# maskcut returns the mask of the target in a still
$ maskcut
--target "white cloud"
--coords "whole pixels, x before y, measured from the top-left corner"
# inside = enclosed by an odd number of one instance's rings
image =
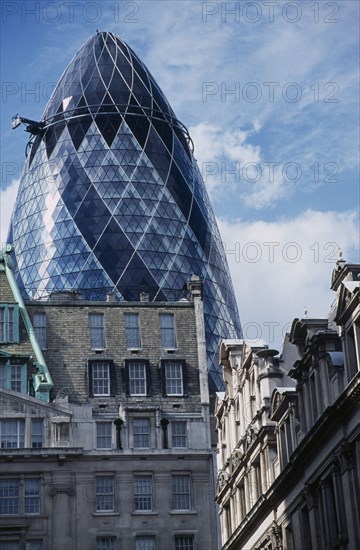
[[[359,261],[352,256],[358,243],[357,212],[321,212],[309,210],[296,218],[267,223],[262,221],[229,223],[223,220],[217,220],[224,244],[237,299],[245,338],[262,338],[268,341],[270,347],[274,347],[280,351],[283,340],[283,331],[289,330],[289,325],[295,317],[303,318],[305,306],[310,318],[326,317],[336,296],[330,289],[331,274],[341,249],[344,259],[350,261]]]
[[[6,242],[9,225],[11,216],[17,193],[19,183],[19,179],[13,179],[10,185],[4,190],[0,188],[0,239],[1,247]]]
[[[226,184],[228,190],[229,182],[237,183],[240,181],[241,167],[250,163],[259,164],[261,157],[261,151],[259,146],[254,146],[246,141],[253,132],[256,132],[259,125],[258,121],[254,121],[253,128],[249,131],[245,131],[239,128],[235,128],[224,132],[221,127],[214,124],[202,123],[190,128],[190,134],[194,142],[195,150],[195,156],[207,187],[210,193],[223,192],[222,184]]]

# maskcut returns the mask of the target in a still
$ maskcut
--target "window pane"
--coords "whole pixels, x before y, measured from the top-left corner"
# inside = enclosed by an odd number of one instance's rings
[[[136,540],[136,550],[155,550],[155,538],[150,536],[145,536],[143,537],[137,537]]]
[[[40,419],[32,419],[31,422],[31,429],[32,447],[35,448],[41,448],[43,445],[43,419],[39,418]]]
[[[152,480],[151,476],[137,476],[136,475],[134,485],[135,510],[140,511],[152,511]]]
[[[5,314],[6,312],[4,307],[1,307],[0,310],[0,342],[2,343],[6,342],[6,333]]]
[[[128,349],[133,349],[131,348],[137,349],[141,348],[140,329],[139,318],[139,314],[135,313],[124,313],[125,330],[126,344]]]
[[[39,344],[42,349],[46,349],[47,345],[46,336],[46,314],[44,313],[35,313],[33,319],[33,321],[34,331]]]
[[[182,364],[177,362],[166,362],[165,365],[166,395],[183,395],[183,381]]]
[[[160,332],[162,347],[166,349],[172,349],[176,348],[176,340],[174,318],[174,314],[160,314]]]
[[[172,508],[175,510],[190,510],[190,477],[187,475],[174,475],[172,479],[172,487],[173,491]]]
[[[19,508],[19,480],[14,480],[8,479],[6,480],[0,480],[0,514],[18,514]]]
[[[97,432],[97,449],[111,449],[112,445],[112,423],[108,422],[100,422],[96,424]]]
[[[40,514],[40,479],[30,479],[25,481],[24,496],[24,512],[27,514]]]
[[[185,448],[187,447],[186,426],[186,422],[184,421],[175,421],[171,423],[172,441],[172,447],[178,447]]]
[[[133,425],[134,447],[137,448],[150,448],[150,423],[149,419],[133,419]]]
[[[10,365],[10,389],[13,391],[21,392],[22,374],[22,365],[12,365],[14,364]]]
[[[9,342],[13,342],[14,340],[14,309],[13,307],[9,307],[8,310],[8,335],[7,339]]]
[[[92,349],[105,349],[105,339],[104,318],[104,314],[89,314],[89,320],[90,340]]]
[[[26,542],[25,546],[25,550],[43,550],[43,541],[40,539],[33,540],[29,541]]]
[[[193,535],[179,535],[175,536],[175,550],[194,550],[194,539]]]
[[[5,305],[0,306],[0,343],[10,343],[14,342],[18,340],[18,323],[17,306]]]
[[[0,541],[0,550],[19,550],[20,548],[19,543],[15,541]],[[27,550],[27,547],[26,548]]]
[[[3,420],[0,422],[1,440],[1,448],[24,448],[24,420]]]
[[[96,479],[96,511],[114,511],[114,478],[111,476],[97,476]]]
[[[109,363],[92,363],[92,371],[93,391],[94,395],[110,395]]]
[[[146,395],[147,391],[146,382],[146,365],[142,363],[130,363],[128,369],[129,367],[129,389],[131,395]]]
[[[115,537],[111,537],[105,536],[103,537],[97,537],[97,544],[96,549],[99,550],[115,550],[116,546],[115,547],[116,541]]]
[[[1,364],[0,367],[0,387],[2,388],[6,388],[6,376],[7,368],[6,364]]]

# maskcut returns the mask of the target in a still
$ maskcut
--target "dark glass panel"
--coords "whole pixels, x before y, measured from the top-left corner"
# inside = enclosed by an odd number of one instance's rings
[[[133,73],[132,67],[126,57],[124,56],[122,51],[118,52],[117,61],[116,60],[116,65],[120,73],[123,77],[128,86],[131,87],[132,75],[132,71]]]
[[[191,155],[187,141],[183,132],[180,128],[176,127],[174,127],[174,131],[181,144],[183,148],[190,160],[191,160]]]
[[[194,199],[192,206],[191,215],[190,214],[189,224],[195,235],[200,245],[205,253],[206,257],[208,257],[210,250],[211,235],[208,229],[206,221],[198,205]]]
[[[135,116],[127,115],[125,118],[127,124],[140,145],[142,147],[144,147],[148,134],[149,128],[149,122],[147,118],[143,114],[140,116]]]
[[[90,189],[75,216],[74,220],[79,230],[92,249],[106,226],[111,216],[104,203],[96,192],[92,185]]]
[[[110,221],[94,249],[94,253],[107,274],[115,284],[125,269],[134,251],[129,241],[126,237],[121,229],[115,221],[112,218]]]
[[[163,94],[160,91],[154,79],[151,79],[152,87],[153,97],[159,107],[161,111],[167,114],[174,115],[174,114],[167,103],[165,99]]]
[[[189,189],[187,184],[178,169],[175,164],[172,164],[170,174],[168,179],[167,186],[172,196],[179,207],[186,220],[189,214],[192,199],[192,195]]]
[[[29,167],[30,167],[35,157],[36,152],[43,138],[43,136],[39,135],[37,136],[36,136],[34,141],[31,147],[28,158]]]
[[[137,75],[138,74],[134,73],[134,76],[132,88],[132,92],[136,98],[140,106],[144,107],[151,108],[151,96],[148,90],[140,79]]]
[[[173,131],[168,122],[164,122],[160,120],[153,118],[152,123],[154,127],[170,153],[172,153],[173,143]]]
[[[137,57],[131,49],[132,56],[131,57],[132,64],[135,70],[140,77],[143,82],[150,92],[150,84],[146,69],[142,66]]]
[[[95,117],[95,121],[98,127],[108,146],[111,147],[113,141],[120,126],[122,119],[120,115],[103,115],[99,114]]]

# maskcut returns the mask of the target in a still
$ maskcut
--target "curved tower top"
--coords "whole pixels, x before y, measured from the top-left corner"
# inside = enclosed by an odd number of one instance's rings
[[[185,127],[180,123],[153,77],[131,48],[113,33],[101,32],[89,39],[74,57],[61,77],[45,109],[38,132],[34,137],[21,180],[10,228],[9,240],[15,247],[15,271],[19,286],[28,298],[46,298],[56,291],[77,290],[87,299],[104,299],[107,292],[115,292],[117,299],[138,300],[141,292],[149,293],[150,300],[180,300],[188,279],[195,273],[204,281],[204,303],[207,345],[211,378],[217,388],[222,381],[217,369],[217,349],[220,338],[239,337],[241,329],[227,262],[214,216],[202,178],[192,153],[191,139]]]

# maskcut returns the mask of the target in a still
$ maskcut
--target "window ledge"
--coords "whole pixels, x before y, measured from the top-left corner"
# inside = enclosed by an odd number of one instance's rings
[[[100,512],[101,511],[92,513],[92,516],[95,517],[113,516],[120,516],[120,513],[118,512],[114,512],[106,511]]]
[[[195,510],[183,510],[185,511],[179,510],[173,510],[169,512],[171,516],[172,515],[185,515],[183,514],[192,515],[196,515],[199,513]]]
[[[159,513],[154,511],[135,511],[130,514],[134,516],[144,515],[148,516],[150,515],[154,516],[159,515]]]
[[[1,513],[0,518],[6,517],[6,519],[10,521],[10,520],[15,519],[20,520],[30,518],[43,519],[47,519],[50,517],[46,514],[36,513],[30,514],[32,513],[21,513],[21,512],[17,514],[2,514]]]

